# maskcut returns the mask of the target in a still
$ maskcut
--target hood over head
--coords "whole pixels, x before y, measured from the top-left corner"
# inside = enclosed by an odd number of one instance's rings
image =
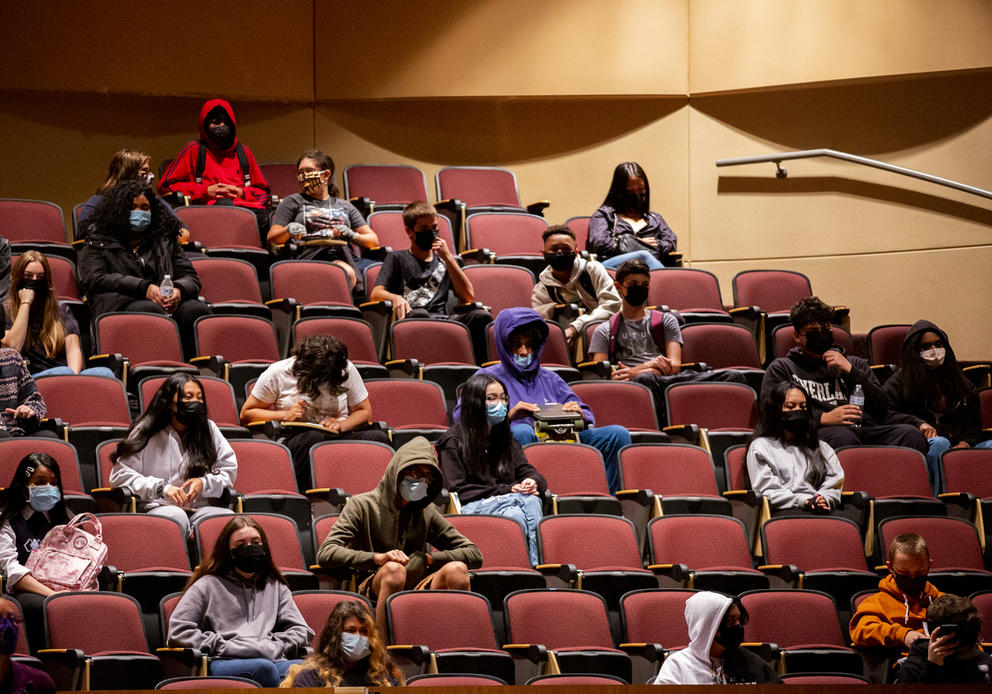
[[[422,509],[429,505],[440,493],[443,486],[443,475],[435,451],[426,438],[418,436],[400,447],[395,453],[389,463],[382,479],[377,488],[381,502],[388,504],[394,504],[398,496],[398,484],[405,469],[414,465],[425,465],[430,467],[432,472],[427,494],[424,498],[416,502],[411,502],[405,506],[403,510]]]
[[[494,334],[497,351],[502,365],[519,380],[529,380],[534,377],[540,368],[540,358],[549,333],[549,329],[543,318],[533,309],[520,307],[503,309],[497,317],[494,324]],[[525,326],[532,326],[535,330],[538,341],[533,347],[534,358],[526,368],[522,368],[516,365],[509,347],[511,333]]]
[[[713,592],[700,592],[690,597],[686,602],[684,614],[688,628],[690,640],[688,648],[697,659],[701,659],[708,665],[710,661],[710,651],[715,636],[719,630],[725,616],[733,601],[731,597]]]
[[[212,149],[219,151],[229,152],[234,150],[237,145],[237,128],[233,110],[229,102],[223,99],[210,99],[205,102],[201,108],[199,120],[199,127],[200,139]],[[227,117],[230,121],[233,136],[230,146],[224,149],[220,149],[217,145],[208,135],[206,128],[208,118],[216,109],[220,109]]]
[[[934,332],[940,337],[944,344],[946,352],[953,357],[953,351],[946,333],[935,324],[925,319],[922,319],[915,322],[912,326],[904,339],[902,350],[904,355],[907,350],[916,350],[915,344],[924,332]]]

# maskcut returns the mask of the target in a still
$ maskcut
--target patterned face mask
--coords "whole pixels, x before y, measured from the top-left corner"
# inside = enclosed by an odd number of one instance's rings
[[[302,188],[307,194],[312,195],[318,193],[324,185],[321,176],[322,172],[318,171],[304,171],[298,173],[298,180]]]

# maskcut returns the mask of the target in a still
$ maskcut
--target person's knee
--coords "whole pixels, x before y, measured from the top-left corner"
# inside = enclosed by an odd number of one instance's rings
[[[898,441],[895,445],[900,445],[914,448],[925,454],[928,449],[928,444],[926,439],[918,428],[908,424],[900,424],[896,426]]]
[[[538,439],[533,427],[523,424],[519,424],[515,425],[511,425],[511,430],[514,437],[522,446],[531,443],[537,442]]]
[[[469,571],[467,565],[460,561],[454,561],[443,566],[438,573],[441,583],[445,588],[455,590],[468,590],[470,583]]]
[[[280,674],[275,662],[259,659],[255,668],[256,680],[265,687],[277,687],[280,680]]]
[[[940,436],[936,436],[927,440],[929,452],[940,452],[948,450],[951,448],[951,441],[945,437]]]
[[[403,589],[406,583],[407,574],[406,569],[402,564],[392,561],[388,561],[379,568],[378,572],[380,575],[379,587],[379,592],[394,592]]]
[[[336,265],[344,270],[348,279],[349,287],[353,289],[355,287],[357,279],[354,270],[351,265],[345,262],[338,261],[334,261]]]
[[[819,438],[835,449],[847,446],[856,446],[861,444],[860,440],[855,432],[852,428],[844,426],[829,426],[818,429]]]
[[[631,443],[631,437],[629,431],[621,425],[608,425],[598,428],[604,440],[615,446],[622,447]]]

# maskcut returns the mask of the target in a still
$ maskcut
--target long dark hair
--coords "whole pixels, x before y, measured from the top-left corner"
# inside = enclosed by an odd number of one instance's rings
[[[28,504],[28,482],[36,470],[40,467],[48,468],[54,475],[56,480],[56,485],[60,493],[60,499],[52,509],[48,511],[49,517],[54,524],[63,524],[68,522],[69,518],[65,505],[61,474],[57,461],[51,456],[45,453],[31,453],[20,460],[10,484],[0,493],[0,504],[3,508],[0,518],[0,527],[7,523],[11,518],[20,513]]]
[[[332,198],[336,198],[340,197],[340,192],[335,183],[335,165],[333,159],[327,154],[321,150],[313,149],[308,149],[301,153],[296,162],[297,168],[303,159],[310,159],[316,162],[321,170],[329,170],[331,174],[328,184],[328,190],[329,194]]]
[[[297,380],[297,388],[302,395],[312,399],[318,398],[323,387],[327,388],[333,396],[342,393],[342,385],[347,379],[348,350],[346,345],[330,335],[313,335],[302,340],[293,350],[294,360],[291,371]]]
[[[87,220],[87,238],[103,238],[117,241],[123,245],[127,246],[131,235],[130,216],[134,198],[143,194],[149,202],[151,214],[151,224],[142,234],[142,246],[152,246],[153,241],[162,238],[171,239],[174,243],[181,230],[181,223],[165,210],[164,204],[156,195],[152,187],[140,180],[122,180],[108,191],[105,198]]]
[[[955,404],[974,394],[974,388],[964,375],[958,363],[954,352],[945,333],[935,325],[930,328],[919,330],[903,343],[900,363],[903,396],[907,402],[918,402],[931,409],[944,397],[947,401],[948,409],[953,409]],[[933,369],[927,368],[920,354],[920,342],[925,332],[933,332],[941,337],[945,350],[945,358],[942,365]]]
[[[827,475],[827,461],[820,449],[820,444],[815,423],[811,417],[806,430],[798,434],[795,442],[786,442],[782,408],[788,392],[793,389],[800,390],[809,404],[810,397],[804,389],[793,383],[786,381],[774,385],[759,405],[758,422],[752,440],[762,437],[773,438],[784,444],[798,446],[806,456],[808,464],[806,479],[812,486],[818,488]]]
[[[230,538],[237,531],[247,526],[256,529],[259,533],[268,558],[267,562],[255,572],[256,582],[271,577],[286,585],[286,580],[274,563],[265,531],[258,522],[249,516],[238,514],[232,517],[225,525],[218,537],[209,557],[203,559],[188,581],[184,590],[188,588],[200,578],[210,575],[223,577],[231,574],[236,570],[230,547]]]
[[[179,401],[187,383],[193,382],[203,391],[202,383],[193,375],[186,373],[176,373],[169,376],[155,394],[145,411],[132,425],[125,439],[120,442],[111,456],[113,464],[139,452],[147,446],[150,438],[172,423],[173,413],[171,406],[174,398]],[[212,471],[217,461],[217,450],[213,442],[208,419],[195,420],[188,424],[181,436],[188,463],[184,472],[184,480],[203,476]]]
[[[609,190],[603,204],[611,207],[618,212],[626,211],[625,199],[626,187],[629,180],[634,177],[640,177],[645,182],[645,196],[643,208],[639,211],[646,216],[650,209],[650,185],[647,177],[641,166],[635,162],[625,162],[620,164],[615,168]]]
[[[330,615],[318,638],[314,653],[307,657],[302,666],[293,666],[286,681],[279,686],[291,687],[297,673],[305,669],[314,669],[327,686],[337,686],[342,682],[344,672],[354,664],[345,659],[341,648],[341,637],[344,630],[344,623],[351,617],[358,619],[366,629],[370,653],[367,676],[371,683],[381,686],[391,686],[390,675],[402,685],[404,681],[402,673],[389,656],[385,644],[365,603],[355,600],[339,602]]]
[[[512,477],[514,471],[510,453],[512,436],[508,417],[490,428],[487,420],[486,389],[492,382],[502,386],[504,394],[508,392],[502,381],[488,374],[476,373],[465,382],[461,390],[461,407],[459,423],[463,434],[461,449],[462,458],[469,477],[484,478],[493,473],[497,479],[505,480]]]

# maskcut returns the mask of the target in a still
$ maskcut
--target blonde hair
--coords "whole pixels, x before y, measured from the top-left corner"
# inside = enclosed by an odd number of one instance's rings
[[[116,152],[109,165],[107,177],[104,183],[97,188],[96,194],[105,195],[120,181],[137,179],[141,167],[150,162],[150,155],[136,150],[122,149]]]
[[[887,558],[889,562],[893,561],[896,554],[900,553],[910,556],[917,556],[922,557],[929,561],[930,557],[928,546],[924,539],[920,535],[913,533],[904,533],[897,536],[888,547]]]
[[[12,269],[8,297],[7,312],[12,322],[16,319],[21,307],[19,292],[27,265],[34,261],[40,263],[44,268],[47,290],[44,303],[40,305],[36,302],[31,304],[29,309],[30,313],[29,325],[21,352],[26,352],[39,343],[44,349],[46,356],[50,359],[63,352],[66,338],[65,328],[60,317],[58,299],[54,288],[53,277],[48,259],[38,250],[27,250],[19,256]]]

